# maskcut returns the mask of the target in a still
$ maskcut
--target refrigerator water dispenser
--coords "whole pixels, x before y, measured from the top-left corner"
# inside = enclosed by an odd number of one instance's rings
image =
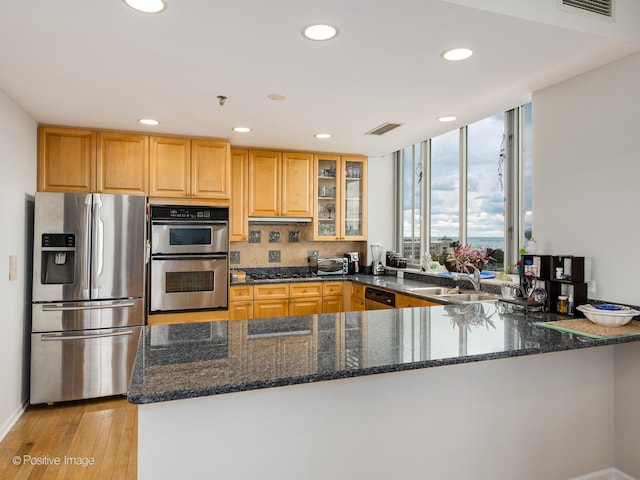
[[[42,255],[41,284],[71,284],[74,282],[75,258],[75,235],[71,234],[42,234]]]

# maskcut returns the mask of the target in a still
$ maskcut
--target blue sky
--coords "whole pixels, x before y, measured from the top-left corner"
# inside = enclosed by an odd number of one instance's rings
[[[504,114],[500,114],[469,125],[468,132],[468,150],[469,154],[468,171],[468,237],[502,237],[504,233],[504,194],[500,186],[498,169],[504,129]],[[432,139],[432,171],[431,188],[432,216],[431,234],[433,239],[445,236],[457,238],[459,217],[459,130],[456,129]],[[404,200],[405,218],[405,237],[410,235],[408,216],[411,210],[411,189],[409,179],[405,177],[405,196]],[[531,199],[530,188],[525,188],[525,208],[529,213],[528,217],[530,222]],[[531,111],[527,108],[525,120],[526,136],[530,139]],[[531,161],[524,161],[528,173],[527,178],[531,178]],[[525,158],[531,159],[530,151],[525,151]],[[416,225],[420,224],[420,219],[416,217]],[[417,155],[420,147],[416,147]],[[417,205],[420,199],[415,200]]]

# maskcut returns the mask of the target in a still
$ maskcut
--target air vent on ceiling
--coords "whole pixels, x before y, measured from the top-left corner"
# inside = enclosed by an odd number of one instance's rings
[[[365,133],[365,135],[382,135],[402,125],[401,123],[395,123],[387,122]]]
[[[613,6],[614,0],[561,0],[563,6],[574,8],[589,12],[593,14],[601,15],[609,18],[613,18]]]

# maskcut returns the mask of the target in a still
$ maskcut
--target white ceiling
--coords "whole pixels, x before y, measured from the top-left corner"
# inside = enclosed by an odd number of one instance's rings
[[[566,27],[574,18],[586,22],[583,17],[556,9],[557,0],[525,0],[546,3],[549,22],[542,23],[472,8],[447,1],[425,0],[232,0],[168,0],[167,11],[149,16],[132,10],[121,0],[0,0],[0,87],[40,123],[226,138],[238,146],[344,152],[381,155],[529,101],[533,91],[640,50],[640,43],[598,31],[602,20],[589,19],[598,34]],[[316,22],[328,22],[340,28],[340,36],[329,42],[311,42],[300,36],[302,26]],[[472,46],[476,55],[464,62],[446,62],[439,56],[446,48]],[[380,137],[363,135],[383,122],[398,122],[404,125]],[[158,127],[144,127],[136,122],[141,116],[160,119]],[[458,122],[444,125],[436,117],[457,114]],[[250,134],[235,134],[230,128],[240,125],[253,128]],[[282,103],[267,99],[270,92],[287,95]],[[313,133],[332,132],[330,140],[316,140]],[[217,95],[228,96],[225,106],[218,106]],[[604,31],[615,32],[616,25],[608,23]],[[484,2],[495,8],[496,0]]]

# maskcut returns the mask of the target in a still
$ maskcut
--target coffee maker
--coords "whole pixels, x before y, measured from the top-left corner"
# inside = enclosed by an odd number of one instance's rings
[[[348,259],[348,274],[355,274],[359,273],[359,253],[357,252],[348,252],[343,255]]]

